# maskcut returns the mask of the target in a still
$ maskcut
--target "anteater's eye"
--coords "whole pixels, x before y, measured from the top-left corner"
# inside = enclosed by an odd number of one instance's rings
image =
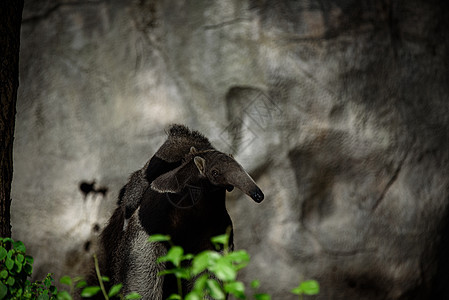
[[[212,170],[212,175],[213,177],[217,177],[219,174],[217,170]]]

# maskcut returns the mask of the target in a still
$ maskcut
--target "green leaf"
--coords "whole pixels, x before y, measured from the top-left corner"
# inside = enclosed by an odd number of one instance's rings
[[[255,300],[271,300],[271,296],[267,294],[255,294],[254,296]]]
[[[162,276],[170,274],[174,274],[176,272],[172,269],[168,270],[163,270],[158,273],[158,276]]]
[[[20,254],[18,254],[16,258],[16,261],[21,264],[24,262],[24,255]]]
[[[91,287],[87,287],[82,290],[81,295],[82,297],[86,297],[89,298],[95,296],[101,290],[99,286],[89,286]]]
[[[317,281],[313,280],[308,280],[303,282],[302,282],[295,288],[291,290],[291,293],[298,295],[306,294],[307,295],[315,295],[319,293],[319,285]]]
[[[22,267],[23,265],[19,262],[17,260],[15,261],[16,267],[16,271],[17,273],[21,273],[22,269]]]
[[[1,281],[0,283],[0,299],[2,299],[7,295],[8,289]]]
[[[231,252],[225,256],[228,258],[228,259],[236,263],[248,262],[250,261],[250,257],[248,253],[244,250],[239,250],[237,251]]]
[[[221,280],[226,281],[231,281],[235,280],[237,273],[236,269],[234,267],[231,262],[224,257],[222,257],[216,261],[209,269],[211,271]]]
[[[23,268],[25,272],[27,275],[31,276],[33,269],[32,265],[31,265],[27,263]]]
[[[25,282],[25,287],[27,288],[31,286],[31,282],[27,279]]]
[[[221,234],[223,235],[216,236],[211,238],[212,243],[215,245],[220,245],[220,244],[224,246],[228,244],[229,238],[230,237],[226,234]]]
[[[188,269],[182,268],[177,268],[176,270],[175,268],[175,273],[174,273],[177,278],[186,279],[184,280],[189,280],[190,278],[190,271]]]
[[[192,264],[192,271],[194,275],[196,275],[202,272],[215,263],[221,256],[220,254],[214,251],[203,251],[194,257]]]
[[[187,254],[183,256],[182,257],[183,262],[185,260],[190,260],[194,258],[194,255],[192,254]]]
[[[15,295],[20,298],[21,298],[23,297],[19,297],[23,294],[23,290],[21,287],[19,288],[15,291]]]
[[[203,300],[203,293],[201,292],[196,291],[192,291],[190,292],[185,296],[185,300]]]
[[[72,300],[72,298],[70,294],[66,291],[60,291],[59,293],[58,291],[57,298],[59,300]]]
[[[202,272],[208,268],[210,264],[209,265],[210,258],[209,260],[209,255],[205,252],[198,254],[194,259],[192,265],[192,272],[195,276],[196,275]]]
[[[194,287],[194,291],[201,295],[203,294],[203,291],[206,285],[207,279],[208,281],[208,275],[206,274],[204,274],[197,278],[196,278]]]
[[[109,291],[108,296],[111,297],[112,297],[118,294],[122,288],[124,286],[121,284],[117,284],[113,286],[112,286],[110,290]]]
[[[19,288],[16,293],[16,295],[20,297],[23,293],[23,289],[21,288]]]
[[[109,277],[105,276],[101,276],[101,280],[104,282],[109,282],[110,281]]]
[[[77,276],[73,278],[73,282],[78,282],[83,280],[85,279],[81,276]]]
[[[87,286],[87,282],[84,280],[80,280],[80,281],[76,283],[75,287],[78,289],[83,288]]]
[[[242,282],[236,281],[235,282],[227,283],[224,286],[225,293],[226,292],[232,294],[236,297],[240,299],[245,299],[245,288]]]
[[[149,242],[159,242],[170,241],[171,239],[169,235],[156,234],[154,235],[150,235],[148,239]]]
[[[34,261],[33,257],[27,255],[26,257],[25,255],[25,261],[30,264],[32,265],[34,262]]]
[[[54,280],[52,276],[53,275],[52,273],[48,273],[45,279],[44,280],[44,286],[48,288],[50,288]]]
[[[176,294],[171,294],[167,300],[182,300],[182,297],[180,295]]]
[[[24,252],[26,252],[26,248],[23,243],[24,242],[18,241],[14,242],[13,243],[13,248],[18,252],[26,253]]]
[[[127,300],[140,299],[142,298],[139,294],[135,292],[131,292],[131,293],[125,296],[125,299]]]
[[[49,300],[49,296],[46,294],[42,294],[38,296],[37,299],[38,300]]]
[[[8,270],[12,270],[14,266],[14,262],[11,258],[7,257],[5,263],[6,266]]]
[[[248,253],[244,250],[240,250],[234,252],[228,253],[225,257],[225,259],[229,260],[234,266],[235,270],[237,271],[247,266],[250,260],[250,257]]]
[[[210,294],[214,299],[219,299],[217,300],[224,299],[225,299],[225,295],[221,288],[219,284],[216,280],[212,279],[208,279],[206,283],[207,289],[208,289]]]
[[[313,280],[309,280],[302,282],[300,285],[300,287],[305,295],[315,295],[319,293],[319,284],[317,281]]]
[[[301,287],[299,286],[297,287],[296,287],[290,291],[292,293],[296,295],[302,295],[303,293],[303,291]]]
[[[12,241],[11,238],[5,237],[6,238],[0,237],[0,242],[5,243],[9,241]]]
[[[70,286],[72,286],[73,282],[72,284],[72,280],[71,277],[66,275],[66,276],[61,277],[59,282],[62,284]]]
[[[159,276],[163,276],[169,274],[173,274],[178,278],[186,279],[186,280],[190,279],[190,273],[188,269],[182,268],[173,268],[175,269],[164,270],[158,273]]]
[[[15,282],[15,278],[10,276],[6,281],[5,283],[10,286],[13,286]]]
[[[260,286],[260,281],[258,280],[253,280],[251,283],[251,287],[254,289],[258,289]]]
[[[7,255],[7,251],[4,247],[0,247],[0,261],[4,259]]]
[[[50,293],[55,294],[55,296],[58,292],[57,287],[52,285],[49,289]]]
[[[158,257],[158,262],[164,262],[168,261],[173,263],[176,267],[179,267],[180,265],[181,259],[183,255],[183,251],[184,252],[182,248],[178,246],[173,246],[168,252],[166,255],[159,258]]]

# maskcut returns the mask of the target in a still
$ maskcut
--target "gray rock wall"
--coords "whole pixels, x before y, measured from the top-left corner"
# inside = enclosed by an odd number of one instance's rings
[[[259,206],[237,191],[228,194],[228,208],[234,222],[236,247],[248,250],[252,257],[251,265],[240,276],[246,282],[260,278],[263,291],[271,293],[274,299],[297,299],[289,291],[302,279],[316,278],[322,285],[318,299],[437,299],[447,294],[447,221],[449,186],[448,166],[449,84],[449,7],[441,1],[429,3],[422,1],[219,1],[36,1],[25,2],[20,58],[20,84],[17,108],[12,213],[13,237],[24,241],[35,258],[36,278],[53,271],[58,276],[80,274],[95,249],[95,237],[113,210],[118,192],[131,172],[142,167],[165,139],[164,129],[172,122],[183,123],[204,133],[218,149],[232,153],[252,175],[265,193],[266,200]],[[108,193],[83,195],[79,189],[80,181],[92,182],[108,188]]]

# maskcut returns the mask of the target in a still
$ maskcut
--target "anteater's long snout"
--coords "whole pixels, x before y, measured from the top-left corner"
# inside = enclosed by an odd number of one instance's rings
[[[256,184],[249,174],[247,174],[245,170],[244,172],[243,168],[239,167],[237,171],[231,173],[228,180],[229,184],[237,188],[250,197],[256,202],[259,203],[263,201],[264,195],[260,188]]]
[[[264,198],[264,194],[263,193],[260,189],[261,188],[256,187],[255,189],[249,192],[249,196],[256,202],[258,203],[262,202]]]

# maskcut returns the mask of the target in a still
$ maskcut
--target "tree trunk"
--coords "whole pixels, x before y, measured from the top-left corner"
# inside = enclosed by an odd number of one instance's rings
[[[2,0],[0,3],[0,109],[0,205],[0,237],[11,237],[10,213],[11,197],[11,186],[13,171],[13,145],[15,121],[16,106],[18,83],[18,69],[20,38],[20,30],[24,0]]]

